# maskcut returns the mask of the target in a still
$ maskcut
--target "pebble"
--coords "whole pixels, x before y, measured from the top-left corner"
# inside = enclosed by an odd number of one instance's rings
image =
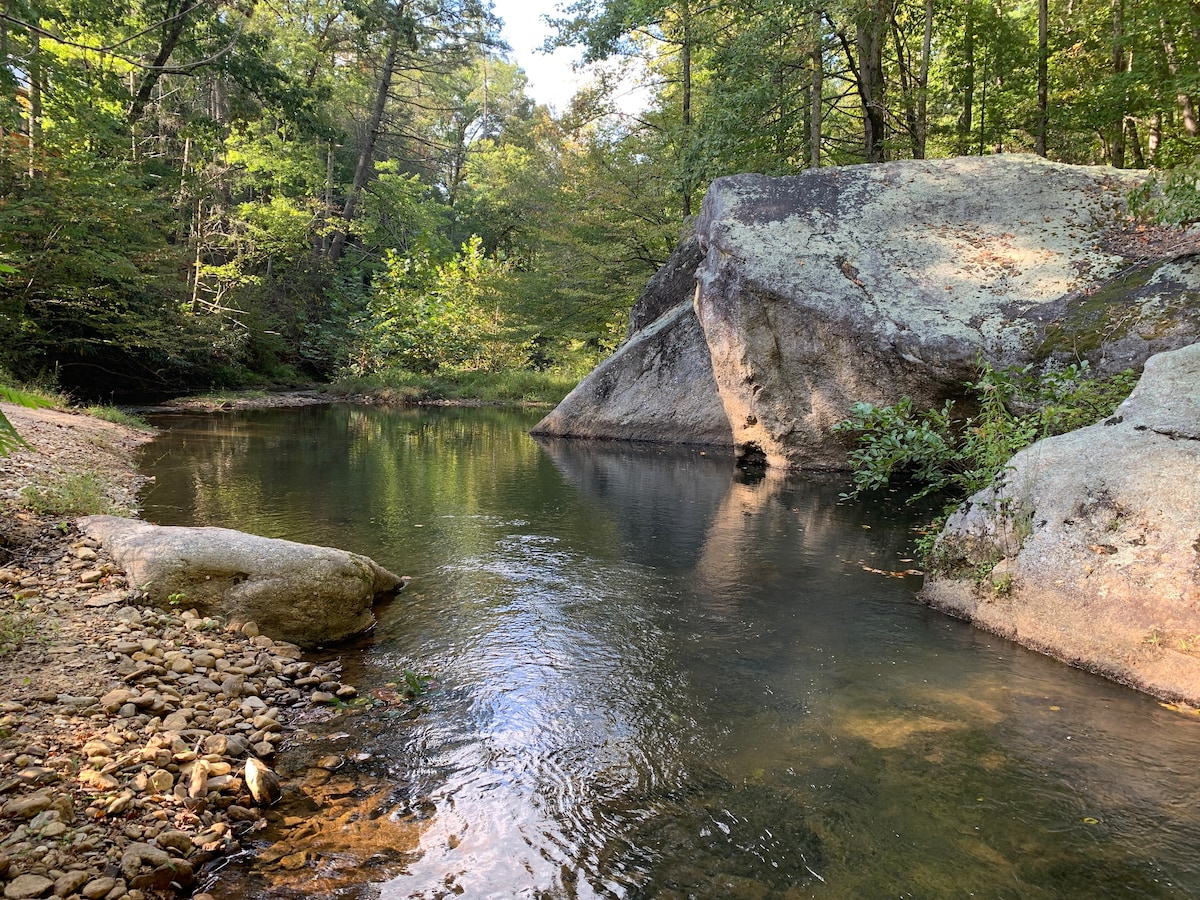
[[[54,895],[64,897],[77,893],[91,880],[91,876],[85,871],[75,870],[63,874],[54,881]]]
[[[296,645],[271,640],[253,621],[224,632],[209,618],[135,606],[138,592],[130,590],[100,548],[79,542],[41,560],[0,569],[0,598],[19,589],[42,592],[38,615],[77,617],[90,636],[67,641],[51,636],[28,664],[34,672],[46,665],[60,677],[12,691],[0,703],[0,712],[11,736],[0,749],[0,882],[5,898],[80,897],[96,900],[145,900],[189,895],[196,885],[196,870],[215,855],[238,849],[281,793],[279,777],[268,764],[293,728],[289,723],[310,704],[319,706],[357,697],[355,687],[337,681],[337,665],[313,665]],[[321,763],[335,769],[343,758],[327,756]],[[62,676],[82,669],[78,682]]]
[[[102,876],[87,883],[83,888],[81,894],[88,900],[100,900],[107,897],[117,886],[117,881],[114,877],[108,876]]]
[[[14,900],[24,900],[24,898],[38,898],[46,896],[54,887],[54,882],[45,876],[32,874],[21,874],[5,886],[4,897]]]
[[[30,819],[51,808],[54,799],[45,791],[32,794],[15,798],[5,803],[1,811],[3,815],[18,819]]]

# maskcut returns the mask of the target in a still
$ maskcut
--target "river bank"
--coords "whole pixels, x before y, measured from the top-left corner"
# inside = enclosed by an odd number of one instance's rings
[[[140,482],[132,453],[153,435],[77,413],[46,409],[31,410],[4,404],[3,411],[32,448],[0,459],[0,834],[0,878],[5,898],[71,897],[139,900],[194,895],[203,900],[224,858],[241,851],[249,836],[267,827],[278,788],[246,776],[248,759],[270,763],[283,745],[301,733],[297,720],[331,715],[331,697],[354,698],[355,689],[338,681],[335,665],[306,661],[297,647],[261,636],[253,622],[234,633],[185,609],[164,611],[141,606],[140,595],[97,544],[76,531],[69,515],[32,512],[28,490],[41,497],[66,485],[90,485],[114,511],[132,511]]]

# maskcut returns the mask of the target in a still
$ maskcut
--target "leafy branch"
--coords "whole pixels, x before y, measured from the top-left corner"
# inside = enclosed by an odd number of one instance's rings
[[[986,487],[1006,466],[1011,457],[1035,441],[1091,424],[1110,415],[1136,384],[1137,376],[1131,369],[1106,379],[1094,378],[1086,361],[1039,373],[1031,366],[998,370],[981,361],[978,380],[965,383],[977,399],[978,412],[961,420],[955,416],[956,404],[949,400],[940,408],[916,412],[909,397],[889,406],[878,407],[866,402],[855,403],[848,418],[834,426],[835,433],[853,436],[857,446],[851,453],[854,489],[842,497],[846,500],[902,480],[913,490],[909,503],[933,494],[947,495],[952,505]]]

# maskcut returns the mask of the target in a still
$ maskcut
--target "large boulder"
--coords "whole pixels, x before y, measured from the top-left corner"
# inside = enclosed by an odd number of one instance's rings
[[[889,405],[908,395],[919,408],[961,397],[981,358],[997,366],[1085,359],[1101,374],[1142,365],[1150,355],[1200,340],[1200,264],[1196,236],[1177,235],[1173,251],[1146,253],[1124,213],[1124,195],[1144,180],[1145,173],[1056,164],[1030,155],[1001,155],[822,169],[787,178],[746,175],[716,179],[706,195],[695,235],[652,282],[631,317],[632,337],[537,428],[541,433],[649,441],[733,443],[742,457],[791,468],[845,468],[848,448],[830,432],[857,400]],[[700,253],[695,292],[688,272]],[[694,316],[684,308],[694,295]]]
[[[683,303],[692,303],[696,287],[695,274],[705,254],[696,235],[690,234],[683,239],[669,258],[651,278],[630,312],[627,339],[634,335]]]
[[[995,485],[969,499],[949,520],[934,549],[933,568],[920,595],[931,604],[1026,645],[1164,697],[1200,703],[1200,344],[1150,358],[1136,389],[1111,418],[1090,427],[1039,442],[1015,456]]]
[[[193,608],[203,615],[257,623],[263,634],[308,648],[330,643],[367,631],[374,623],[372,602],[403,587],[404,581],[367,557],[341,550],[262,537],[224,528],[160,526],[113,516],[87,516],[78,520],[79,529],[102,545],[124,570],[131,585],[143,589],[152,603],[163,608]]]
[[[1194,257],[1152,270],[1122,255],[1110,238],[1124,223],[1123,196],[1145,176],[1104,168],[1059,165],[1034,156],[1016,155],[907,162],[817,170],[792,178],[737,176],[714,181],[696,227],[707,257],[698,271],[697,311],[708,345],[716,379],[740,453],[762,455],[768,463],[798,468],[845,467],[847,450],[830,432],[856,400],[889,405],[908,395],[918,407],[932,406],[960,392],[982,358],[998,366],[1086,354],[1099,371],[1140,364],[1153,352],[1182,346],[1200,335],[1200,270]],[[1120,341],[1119,358],[1111,359],[1110,345]]]
[[[717,391],[706,344],[690,301],[678,305],[635,335],[584,379],[565,399],[532,430],[535,435],[694,444],[732,448],[732,433]]]

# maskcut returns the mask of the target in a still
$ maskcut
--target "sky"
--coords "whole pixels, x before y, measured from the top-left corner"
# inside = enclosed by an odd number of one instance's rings
[[[515,62],[522,67],[529,79],[528,94],[538,102],[546,104],[560,113],[565,110],[580,81],[580,77],[572,69],[572,63],[580,57],[580,51],[572,48],[562,48],[549,55],[538,51],[551,32],[540,17],[547,14],[556,15],[559,2],[555,0],[493,0],[495,12],[504,21],[503,36],[512,49],[512,56]]]

